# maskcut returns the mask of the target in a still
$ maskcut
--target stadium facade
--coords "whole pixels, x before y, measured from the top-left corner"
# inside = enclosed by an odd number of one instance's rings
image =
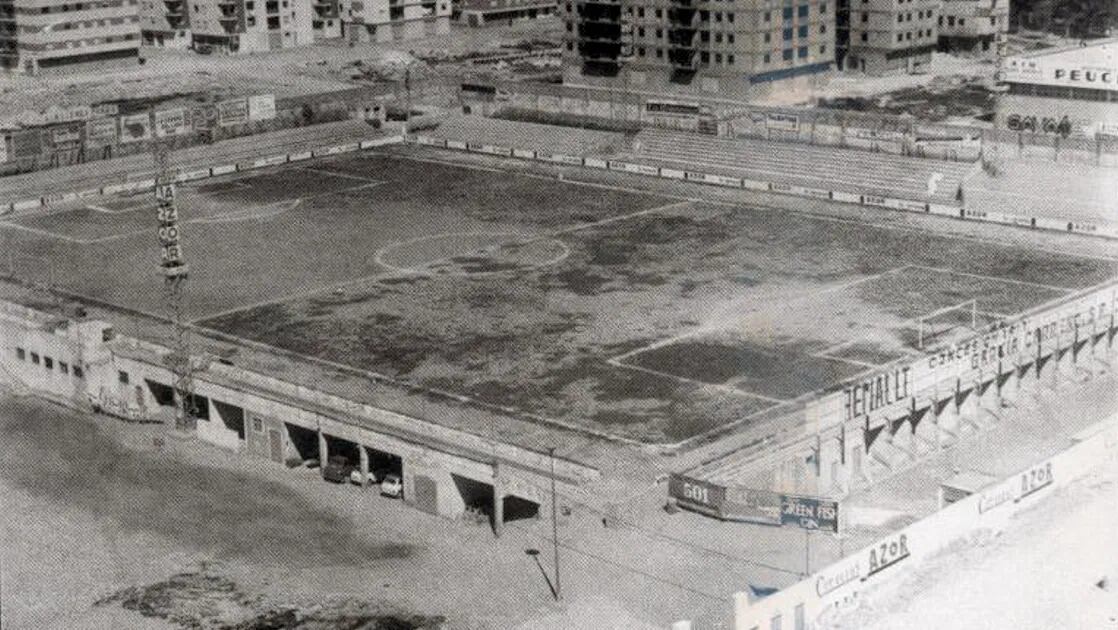
[[[1007,58],[1000,73],[1002,82],[1008,87],[999,100],[995,122],[999,128],[1061,136],[1081,135],[1090,137],[1095,135],[1118,136],[1118,39],[1108,39],[1093,44],[1024,54]]]
[[[76,65],[134,63],[138,57],[140,43],[139,0],[94,0],[87,2],[71,2],[67,0],[0,0],[0,69],[31,74],[54,69],[63,71]]]

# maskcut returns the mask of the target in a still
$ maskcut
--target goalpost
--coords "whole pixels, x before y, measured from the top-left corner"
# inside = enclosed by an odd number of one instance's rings
[[[961,326],[966,327],[973,331],[978,329],[978,318],[977,299],[972,298],[955,305],[942,308],[917,318],[918,337],[916,346],[920,349],[924,349],[925,345]]]

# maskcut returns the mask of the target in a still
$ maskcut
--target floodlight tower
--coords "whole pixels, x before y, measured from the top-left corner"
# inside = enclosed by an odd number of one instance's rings
[[[176,408],[175,428],[180,431],[193,430],[197,413],[195,398],[193,394],[193,366],[188,327],[184,319],[184,293],[189,267],[184,261],[181,247],[174,174],[169,163],[170,148],[163,142],[156,141],[153,146],[153,155],[156,166],[155,195],[157,205],[158,235],[161,251],[160,267],[163,277],[165,298],[171,315],[173,327],[173,347],[169,366],[174,377],[174,390],[180,399]]]

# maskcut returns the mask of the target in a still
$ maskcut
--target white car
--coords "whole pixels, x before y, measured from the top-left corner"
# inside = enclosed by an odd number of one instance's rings
[[[395,474],[387,474],[384,478],[381,484],[380,495],[394,498],[402,498],[403,487],[401,478]]]

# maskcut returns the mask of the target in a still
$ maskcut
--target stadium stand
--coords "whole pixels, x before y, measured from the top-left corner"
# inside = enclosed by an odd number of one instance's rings
[[[542,124],[486,118],[481,116],[462,115],[449,118],[440,124],[438,129],[424,134],[448,140],[455,140],[473,144],[485,144],[513,148],[530,149],[574,156],[602,156],[614,154],[628,146],[628,142],[624,133],[590,130]]]
[[[346,120],[234,138],[209,145],[200,145],[173,151],[170,160],[172,167],[184,171],[282,154],[296,153],[334,144],[340,144],[372,138],[380,133],[363,121]],[[90,162],[54,169],[0,177],[0,204],[27,198],[35,198],[48,193],[62,193],[100,187],[107,184],[141,180],[154,176],[155,168],[151,154],[145,152],[124,157]]]
[[[847,192],[943,203],[957,203],[957,195],[964,178],[978,166],[974,164],[908,157],[854,150],[761,140],[720,138],[703,135],[646,128],[637,134],[630,159],[672,168],[695,170],[762,181]],[[928,195],[933,175],[938,173],[932,194]]]

